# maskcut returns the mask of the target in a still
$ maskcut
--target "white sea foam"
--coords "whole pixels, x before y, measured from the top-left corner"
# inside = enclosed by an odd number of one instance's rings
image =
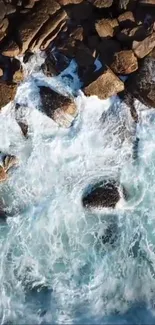
[[[132,160],[133,141],[135,137],[135,127],[130,115],[129,108],[122,104],[116,97],[103,101],[95,97],[87,98],[79,91],[76,101],[78,108],[78,115],[71,129],[64,129],[59,127],[40,110],[40,101],[37,85],[46,84],[63,93],[76,94],[81,84],[76,74],[76,66],[73,61],[70,67],[58,77],[52,79],[43,76],[31,62],[31,66],[25,66],[28,72],[26,80],[21,85],[18,90],[16,101],[27,107],[25,111],[29,127],[29,139],[25,140],[21,134],[10,105],[0,113],[0,148],[18,156],[20,160],[20,166],[10,173],[10,177],[7,182],[0,187],[1,196],[10,212],[17,215],[13,218],[8,218],[8,224],[0,224],[0,314],[1,324],[11,321],[17,324],[46,324],[59,323],[87,324],[110,323],[124,324],[131,320],[130,316],[117,316],[126,312],[136,303],[144,303],[154,312],[155,286],[154,272],[155,252],[154,248],[155,238],[154,230],[155,208],[154,200],[155,194],[154,178],[155,168],[155,136],[154,111],[141,111],[141,123],[137,130],[137,135],[140,139],[137,162]],[[81,203],[81,199],[83,192],[88,185],[106,177],[114,177],[124,185],[128,193],[128,201],[121,200],[115,210],[105,209],[99,211],[95,210],[90,212],[84,210]],[[107,244],[103,245],[99,238],[108,226],[114,224],[116,231],[116,240],[113,245]],[[72,77],[72,81],[67,77],[69,73]]]

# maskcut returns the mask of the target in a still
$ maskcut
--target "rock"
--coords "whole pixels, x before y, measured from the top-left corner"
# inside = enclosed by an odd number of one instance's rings
[[[48,21],[49,17],[54,15],[60,8],[60,6],[56,1],[52,0],[46,0],[42,1],[39,1],[38,3],[35,11],[30,11],[25,17],[25,18],[19,27],[18,30],[20,38],[21,46],[21,53],[27,52],[25,51],[28,50],[30,44],[33,40],[38,32],[42,29],[43,25]]]
[[[84,1],[79,4],[75,6],[76,5],[70,6],[72,7],[67,10],[66,8],[69,17],[75,22],[77,22],[77,24],[81,24],[84,20],[87,20],[92,18],[92,8],[91,4],[85,1]]]
[[[151,6],[155,6],[155,0],[139,0],[139,4],[142,5],[146,6],[150,5]]]
[[[98,8],[108,8],[112,6],[113,2],[113,0],[93,0],[90,2],[94,3],[92,4]]]
[[[138,63],[137,59],[134,54],[132,50],[128,50],[126,51],[121,51],[116,53],[114,57],[114,60],[111,66],[111,70],[112,69],[114,73],[119,74],[120,74],[124,75],[129,74],[137,70],[138,68]]]
[[[6,172],[4,168],[1,166],[0,167],[0,182],[6,181],[8,177]]]
[[[118,40],[122,42],[129,43],[131,44],[134,40],[139,41],[141,41],[145,39],[150,33],[150,31],[146,29],[143,25],[132,28],[127,28],[120,31],[116,36]]]
[[[148,107],[151,107],[155,108],[155,83],[154,79],[155,63],[155,59],[154,59],[150,57],[146,57],[141,63],[138,71],[130,76],[126,82],[126,89],[132,96],[136,98]]]
[[[1,22],[4,18],[7,12],[7,10],[6,5],[5,5],[3,0],[0,0],[0,20]]]
[[[13,167],[18,165],[18,160],[16,156],[10,155],[4,155],[3,160],[3,167],[5,171],[6,172],[7,172]]]
[[[77,40],[76,46],[75,59],[79,66],[84,67],[86,67],[94,64],[95,59],[92,55],[91,51],[81,42],[80,41],[78,42]]]
[[[8,27],[9,26],[9,22],[7,18],[3,19],[3,20],[0,25],[0,40],[1,40],[6,36]]]
[[[118,8],[121,10],[134,10],[137,4],[137,0],[119,0]]]
[[[0,83],[0,108],[4,107],[6,105],[11,101],[14,99],[16,93],[17,87],[17,85],[16,84],[12,84]],[[5,97],[4,95],[5,93]]]
[[[115,53],[121,51],[121,48],[120,43],[115,40],[111,39],[105,40],[105,39],[100,42],[98,49],[99,49],[100,57],[99,57],[102,63],[104,64],[111,65],[114,59],[114,57]]]
[[[118,185],[114,180],[107,180],[94,185],[88,188],[88,191],[83,195],[82,200],[83,206],[86,208],[112,208],[114,209],[120,198],[119,190]]]
[[[135,19],[133,13],[131,11],[127,11],[118,16],[118,21],[121,28],[130,28],[135,27],[136,23],[135,24]]]
[[[77,114],[77,109],[74,100],[71,98],[58,93],[55,91],[47,87],[41,86],[40,88],[39,86],[43,111],[59,125],[65,127],[70,127],[74,119],[74,118]]]
[[[86,85],[83,89],[84,92],[86,96],[92,96],[94,95],[101,99],[106,99],[124,90],[124,84],[109,68],[105,68],[105,70],[103,71],[97,71],[97,73],[94,73],[93,77],[94,81],[92,81]]]
[[[10,40],[3,50],[2,53],[4,56],[13,57],[14,57],[18,56],[20,52],[19,47],[14,41]]]
[[[65,10],[60,10],[58,14],[53,17],[49,18],[47,22],[42,27],[40,35],[37,38],[37,34],[33,44],[31,44],[31,50],[35,50],[36,51],[40,49],[41,47],[43,50],[43,46],[44,42],[47,44],[46,39],[48,39],[50,43],[57,35],[57,29],[61,23],[62,22],[63,22],[62,26],[64,26],[64,22],[65,24],[67,17],[67,12],[66,14]],[[44,47],[45,48],[48,45],[44,46]]]
[[[78,27],[77,27],[73,30],[72,31],[69,36],[71,38],[75,40],[83,41],[84,35],[84,30],[82,26]]]
[[[57,75],[67,68],[69,64],[69,60],[62,54],[57,51],[53,53],[50,50],[47,57],[45,60],[44,64],[42,65],[42,69],[45,75],[49,77],[52,77]]]
[[[139,42],[135,41],[134,40],[132,48],[136,56],[140,59],[144,58],[146,56],[152,51],[155,46],[155,31],[154,33],[146,38],[142,41]]]
[[[102,20],[97,21],[95,25],[96,30],[99,36],[104,38],[105,37],[113,37],[114,33],[114,29],[113,28],[111,23],[110,25],[110,20],[108,19],[100,19]]]
[[[78,4],[82,2],[84,0],[58,0],[59,4],[62,6],[68,5],[71,4]]]
[[[14,111],[15,115],[15,119],[21,130],[23,136],[26,138],[28,137],[28,125],[26,117],[26,111],[27,107],[23,107],[19,105],[21,104],[16,103],[15,105],[15,109]]]
[[[8,4],[7,3],[6,8],[7,13],[6,14],[7,16],[12,14],[16,12],[16,7],[12,4]]]

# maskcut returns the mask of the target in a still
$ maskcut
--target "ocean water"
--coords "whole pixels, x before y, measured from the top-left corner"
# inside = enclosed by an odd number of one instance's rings
[[[32,61],[25,65],[25,81],[19,86],[15,101],[21,104],[23,117],[29,124],[29,139],[24,139],[15,120],[13,104],[9,104],[0,114],[0,150],[16,155],[19,160],[19,166],[10,172],[7,182],[0,184],[0,194],[10,216],[6,223],[0,222],[0,324],[118,324],[155,324],[155,171],[155,112],[137,103],[139,114],[139,123],[137,127],[132,120],[129,109],[116,97],[103,101],[94,96],[87,99],[80,90],[81,84],[76,72],[76,65],[73,60],[70,65],[59,77],[46,78],[38,69],[44,59],[39,53]],[[47,85],[64,94],[76,95],[75,99],[78,110],[78,115],[69,129],[61,128],[41,111],[38,85]],[[81,198],[88,185],[106,179],[115,178],[127,191],[127,200],[121,198],[115,209],[85,210],[82,205]],[[109,227],[113,230],[114,239],[112,243],[103,243],[101,237]],[[138,137],[139,140],[135,158],[133,154],[134,144]]]

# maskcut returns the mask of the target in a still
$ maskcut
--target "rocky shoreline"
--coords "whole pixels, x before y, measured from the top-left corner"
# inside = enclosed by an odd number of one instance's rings
[[[150,0],[0,0],[0,110],[12,100],[16,120],[24,137],[28,137],[28,126],[26,120],[23,120],[20,104],[14,100],[18,85],[24,80],[24,73],[20,58],[20,56],[25,64],[37,51],[45,51],[45,63],[39,68],[48,77],[56,76],[68,66],[73,58],[77,64],[77,72],[81,81],[83,93],[87,96],[94,95],[101,99],[106,99],[117,94],[128,105],[134,122],[138,124],[138,114],[133,101],[137,99],[148,107],[155,107],[155,80],[153,75],[155,66],[155,0]],[[77,110],[74,97],[66,97],[45,86],[38,87],[43,113],[51,118],[61,127],[70,127],[77,114]],[[0,167],[0,181],[6,181],[7,173],[10,168],[17,164],[17,158],[2,152],[3,161]],[[104,186],[100,198],[109,197]],[[119,198],[119,192],[115,187],[116,195],[116,204]],[[98,195],[98,191],[94,190],[94,196]],[[100,206],[106,206],[101,201]],[[99,68],[96,67],[99,61]]]

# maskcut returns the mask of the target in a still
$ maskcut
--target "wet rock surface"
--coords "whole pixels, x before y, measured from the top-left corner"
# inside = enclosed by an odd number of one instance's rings
[[[115,208],[115,207],[118,202],[120,198],[119,190],[117,182],[116,182],[113,180],[106,180],[108,181],[99,182],[99,183],[89,187],[87,191],[83,196],[82,201],[83,206],[87,208]]]

